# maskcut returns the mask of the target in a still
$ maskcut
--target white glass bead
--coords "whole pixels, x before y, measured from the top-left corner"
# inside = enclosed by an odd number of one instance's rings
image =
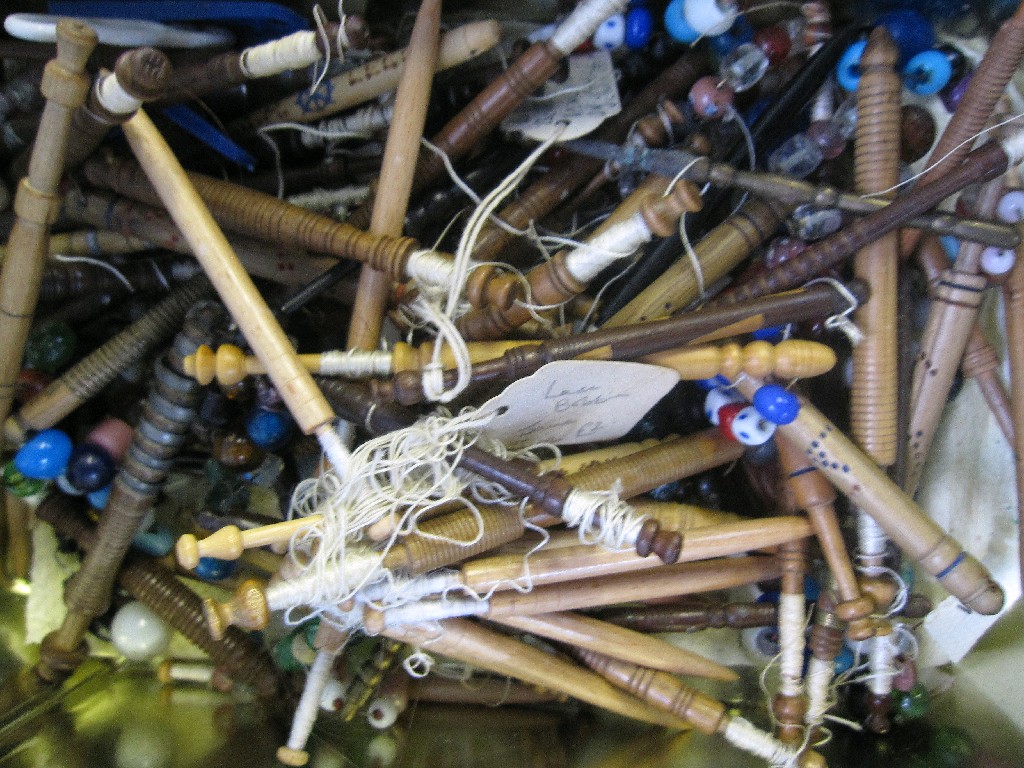
[[[367,708],[367,721],[374,728],[381,730],[387,729],[396,722],[400,714],[399,708],[393,700],[386,696],[381,696],[371,701]]]
[[[738,15],[736,7],[732,4],[723,0],[684,0],[683,12],[687,24],[700,35],[707,36],[718,36],[729,30]]]
[[[997,215],[1003,222],[1014,224],[1018,223],[1024,216],[1024,191],[1020,190],[1011,190],[1002,195],[997,206]]]
[[[761,416],[753,406],[748,406],[737,413],[731,425],[731,431],[735,439],[742,444],[752,446],[761,445],[769,440],[775,432],[776,425]]]
[[[743,402],[743,398],[734,391],[718,387],[709,391],[706,396],[704,406],[704,413],[709,422],[714,426],[719,426],[718,412],[724,406],[730,403],[739,402]]]
[[[114,763],[117,768],[166,768],[172,765],[174,753],[173,743],[169,732],[154,723],[142,723],[126,718],[125,727],[118,736],[114,751]]]
[[[137,661],[148,661],[162,654],[168,647],[171,635],[168,627],[151,609],[139,602],[133,601],[122,607],[114,617],[111,627],[112,641],[120,653],[130,660]]]
[[[981,269],[988,275],[997,276],[1006,274],[1013,268],[1015,261],[1015,251],[1012,249],[1002,249],[992,246],[985,248],[982,252],[980,262]]]
[[[604,21],[593,34],[592,43],[595,49],[610,51],[616,50],[624,44],[626,31],[625,16],[621,14],[615,14]]]
[[[340,682],[332,677],[327,682],[323,690],[320,700],[320,708],[325,711],[330,712],[335,712],[340,710],[343,705],[345,700],[344,693],[344,688]]]

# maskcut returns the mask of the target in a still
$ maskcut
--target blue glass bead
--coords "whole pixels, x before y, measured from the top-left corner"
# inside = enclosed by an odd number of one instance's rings
[[[285,446],[291,438],[294,432],[294,422],[289,414],[284,411],[275,411],[258,408],[253,411],[248,420],[246,426],[248,436],[256,446],[267,451],[275,451]]]
[[[67,466],[73,447],[70,437],[61,430],[49,429],[40,432],[22,446],[14,457],[15,467],[26,477],[43,480],[53,480],[62,474]]]
[[[87,494],[87,499],[93,508],[99,510],[105,509],[111,493],[111,486],[109,485],[105,487]]]
[[[759,341],[765,341],[771,343],[776,343],[782,340],[785,332],[785,326],[771,326],[756,330],[751,333],[752,338]]]
[[[950,261],[954,261],[959,253],[960,241],[958,238],[947,235],[940,237],[940,242],[944,250]]]
[[[768,590],[763,592],[756,597],[755,602],[760,604],[764,604],[768,603],[775,604],[779,603],[780,594],[778,590]]]
[[[759,388],[755,393],[753,399],[753,404],[755,408],[762,417],[776,424],[790,424],[796,417],[800,407],[797,397],[778,384],[768,384]]]
[[[153,557],[162,557],[170,553],[174,546],[174,534],[167,526],[160,524],[155,524],[145,531],[137,533],[132,541],[133,547]]]
[[[806,599],[810,602],[816,602],[820,594],[820,586],[817,579],[810,575],[806,575],[804,581],[804,594]]]
[[[107,485],[113,480],[115,469],[115,462],[108,452],[100,446],[90,443],[85,443],[74,448],[71,454],[65,473],[70,484],[79,490],[86,493],[98,490]]]
[[[630,9],[626,15],[625,44],[629,49],[636,50],[644,48],[648,43],[653,35],[654,21],[651,11],[645,7],[635,7]]]
[[[834,667],[835,675],[839,675],[847,671],[853,667],[855,657],[853,651],[844,645],[840,652],[836,657],[834,663]]]
[[[907,62],[916,55],[933,47],[935,43],[935,36],[932,24],[920,13],[913,10],[906,9],[892,11],[881,15],[877,20],[876,24],[886,28],[900,52],[899,61],[901,66]]]
[[[201,557],[194,571],[196,576],[206,581],[218,581],[226,578],[234,574],[237,570],[237,562],[210,557]]]
[[[47,486],[45,481],[27,477],[16,468],[13,461],[10,461],[4,466],[2,476],[4,485],[15,495],[22,498],[34,495]]]
[[[674,39],[681,43],[690,44],[697,40],[700,35],[687,23],[683,14],[684,0],[672,0],[666,8],[663,19],[667,31]]]
[[[919,95],[930,95],[938,93],[949,83],[952,75],[952,67],[948,58],[937,50],[927,50],[912,57],[903,71],[904,83],[908,90]]]
[[[753,41],[754,30],[745,16],[739,16],[729,30],[719,35],[708,38],[708,42],[711,49],[718,57],[723,57],[739,46]]]
[[[850,46],[841,57],[837,65],[836,75],[839,85],[848,92],[855,92],[860,78],[860,67],[859,63],[866,47],[866,41],[858,41]]]

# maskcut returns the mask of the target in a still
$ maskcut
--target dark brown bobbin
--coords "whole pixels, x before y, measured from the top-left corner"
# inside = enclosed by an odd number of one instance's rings
[[[741,629],[773,626],[777,624],[777,605],[773,603],[733,603],[718,605],[702,601],[668,606],[648,606],[633,608],[617,608],[600,611],[594,614],[605,621],[642,632],[687,632],[712,628],[727,628]]]

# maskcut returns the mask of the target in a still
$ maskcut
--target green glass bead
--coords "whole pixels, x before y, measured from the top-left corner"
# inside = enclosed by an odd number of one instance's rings
[[[53,374],[68,363],[74,354],[77,341],[75,333],[65,322],[46,324],[32,333],[26,343],[25,350],[25,366],[46,373]]]
[[[943,727],[935,730],[927,756],[929,764],[933,768],[964,768],[968,766],[975,752],[975,748],[966,732],[958,728],[952,727]]]
[[[278,667],[286,672],[302,671],[308,668],[315,657],[315,652],[306,641],[303,631],[299,630],[283,637],[274,645],[272,655]]]
[[[14,465],[13,461],[9,461],[4,467],[2,476],[4,485],[15,495],[23,498],[34,495],[40,492],[47,484],[45,480],[29,478],[22,474]]]
[[[923,684],[917,683],[907,692],[893,691],[893,701],[896,719],[904,721],[921,719],[926,716],[930,709],[930,694]]]

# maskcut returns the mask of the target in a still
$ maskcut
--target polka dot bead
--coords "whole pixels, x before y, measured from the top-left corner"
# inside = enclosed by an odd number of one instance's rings
[[[799,399],[793,394],[778,384],[768,384],[759,388],[755,393],[753,399],[753,406],[761,416],[774,424],[780,425],[789,424],[797,417],[799,409]]]
[[[765,444],[773,435],[776,425],[762,417],[753,406],[745,406],[730,419],[725,413],[720,413],[720,428],[724,425],[728,434],[743,445],[754,446]],[[725,412],[733,406],[726,406]]]
[[[626,38],[626,17],[622,14],[615,14],[607,19],[597,28],[592,37],[592,43],[595,49],[599,50],[612,51],[622,47]]]
[[[120,653],[131,661],[148,661],[162,654],[167,649],[171,637],[169,628],[152,610],[142,603],[133,601],[122,607],[114,617],[111,627],[111,635],[113,643]]]
[[[734,403],[745,403],[741,396],[731,390],[718,387],[710,390],[705,398],[704,407],[704,413],[709,422],[714,426],[719,426],[719,411],[725,406]]]

